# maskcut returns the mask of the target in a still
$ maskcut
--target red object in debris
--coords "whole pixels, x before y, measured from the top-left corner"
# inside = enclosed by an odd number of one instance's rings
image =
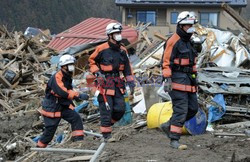
[[[89,18],[74,26],[57,35],[56,36],[48,45],[48,47],[54,49],[58,51],[61,51],[69,47],[83,44],[99,42],[103,41],[107,39],[107,37],[105,33],[106,26],[110,23],[114,22],[118,22],[115,20],[103,18]],[[128,40],[131,43],[135,42],[137,39],[138,34],[136,30],[128,26],[123,26],[122,36]]]

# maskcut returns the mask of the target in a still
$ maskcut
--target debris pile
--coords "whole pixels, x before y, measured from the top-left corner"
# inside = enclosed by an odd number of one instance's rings
[[[25,143],[33,143],[29,136],[34,131],[30,129],[38,124],[33,121],[37,121],[39,118],[37,110],[40,106],[40,100],[43,95],[46,82],[49,78],[44,74],[52,69],[48,61],[52,54],[56,52],[46,47],[47,41],[41,41],[41,34],[33,37],[27,37],[21,32],[9,32],[5,26],[0,26],[0,98],[0,115],[1,121],[0,138],[2,151],[1,154],[7,154],[11,157],[15,155],[15,148],[23,148],[17,152],[21,152],[25,151]]]

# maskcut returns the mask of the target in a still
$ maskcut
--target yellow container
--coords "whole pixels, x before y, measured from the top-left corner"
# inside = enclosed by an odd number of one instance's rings
[[[173,111],[172,107],[172,103],[169,101],[170,102],[158,103],[157,103],[151,106],[147,114],[147,124],[148,128],[158,128],[162,123],[166,122],[171,118]],[[188,134],[188,133],[185,127],[182,128],[183,134]]]

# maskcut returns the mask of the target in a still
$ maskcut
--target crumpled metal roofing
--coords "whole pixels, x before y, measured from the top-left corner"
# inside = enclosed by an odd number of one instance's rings
[[[105,29],[108,24],[114,22],[118,22],[115,20],[104,18],[89,18],[74,26],[57,35],[54,39],[52,39],[48,46],[49,47],[58,51],[61,51],[67,48],[72,46],[84,44],[89,43],[99,42],[107,39],[107,37],[105,33]],[[136,30],[132,28],[127,26],[123,26],[123,29],[122,34],[123,38],[127,38],[130,43],[135,42],[137,39],[138,34]]]

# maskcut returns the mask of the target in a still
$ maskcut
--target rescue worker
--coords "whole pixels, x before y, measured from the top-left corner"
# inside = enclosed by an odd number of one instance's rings
[[[166,135],[171,139],[170,146],[177,149],[186,149],[187,146],[178,142],[182,133],[182,128],[185,122],[195,116],[198,110],[198,104],[196,92],[197,92],[197,86],[196,79],[197,71],[196,67],[197,55],[197,51],[194,49],[190,39],[194,31],[193,25],[198,22],[194,14],[187,11],[183,11],[178,15],[177,22],[177,26],[176,33],[174,33],[166,43],[166,48],[164,52],[162,68],[163,68],[163,76],[164,90],[169,93],[171,97],[173,106],[173,113],[171,118],[168,122],[161,124],[160,128],[161,128]]]
[[[111,134],[112,130],[111,126],[117,121],[121,119],[125,112],[125,102],[123,96],[125,92],[125,84],[124,80],[120,76],[120,72],[122,72],[130,89],[131,94],[133,94],[135,85],[134,80],[132,69],[127,55],[127,51],[121,43],[122,39],[121,31],[122,33],[122,28],[121,24],[117,23],[109,23],[106,28],[106,33],[108,37],[108,41],[98,46],[89,58],[90,71],[95,74],[98,79],[98,84],[104,91],[99,93],[98,97],[100,116],[101,123],[100,130],[104,137],[104,141],[108,141],[112,137]],[[105,97],[107,100],[107,102],[110,109],[105,105]]]
[[[74,99],[79,101],[82,100],[88,100],[89,96],[84,93],[79,94],[78,92],[72,90],[72,76],[74,71],[74,67],[75,59],[73,56],[67,54],[60,57],[59,64],[61,69],[52,76],[48,82],[45,93],[45,97],[42,102],[42,110],[39,112],[44,116],[45,129],[42,135],[37,144],[38,147],[46,147],[51,140],[52,140],[57,128],[59,123],[62,118],[67,121],[71,124],[72,132],[72,140],[75,141],[83,140],[84,136],[83,129],[83,124],[81,118],[78,113],[74,111],[74,108],[72,100]]]

